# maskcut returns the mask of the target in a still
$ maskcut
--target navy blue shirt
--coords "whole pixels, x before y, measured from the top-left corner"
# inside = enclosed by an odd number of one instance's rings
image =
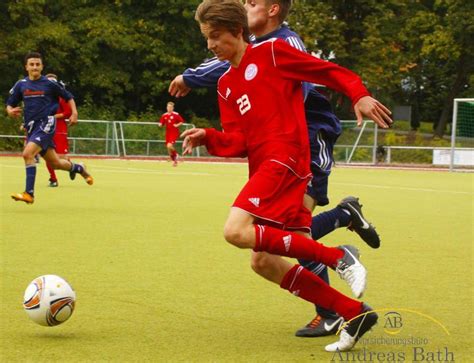
[[[72,94],[64,88],[62,84],[53,80],[50,80],[43,75],[38,79],[33,81],[26,77],[16,83],[10,91],[10,95],[7,100],[6,104],[15,108],[22,101],[24,102],[23,115],[25,125],[32,121],[37,121],[42,120],[50,116],[55,114],[59,103],[58,98],[61,97],[67,101],[73,98]]]

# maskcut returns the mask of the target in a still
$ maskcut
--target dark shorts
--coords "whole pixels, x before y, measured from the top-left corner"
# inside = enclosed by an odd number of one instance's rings
[[[307,194],[317,201],[317,205],[323,206],[329,204],[328,193],[328,180],[334,160],[333,155],[334,146],[338,138],[342,131],[340,121],[334,113],[330,104],[326,98],[314,89],[308,93],[305,103],[305,113],[308,129],[310,145],[311,161],[311,170],[313,177],[307,190]]]
[[[334,135],[322,129],[320,129],[309,133],[310,139],[311,167],[310,166],[313,177],[307,189],[307,194],[317,201],[317,205],[322,206],[329,204],[328,193],[328,178],[331,172],[331,169],[334,162],[333,153],[334,145],[339,135]]]
[[[27,130],[27,142],[32,142],[36,144],[42,148],[40,154],[43,155],[47,152],[48,148],[56,148],[53,139],[56,125],[56,121],[53,116],[49,116],[49,117],[41,120],[31,121],[25,126]]]

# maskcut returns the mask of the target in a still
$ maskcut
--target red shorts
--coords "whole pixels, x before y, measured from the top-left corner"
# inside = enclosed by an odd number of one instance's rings
[[[176,142],[179,137],[179,131],[177,128],[173,127],[174,128],[171,128],[166,131],[165,140],[166,144],[170,143],[173,144]]]
[[[310,211],[303,206],[303,199],[308,183],[311,179],[311,174],[307,177],[303,178],[297,176],[288,168],[278,162],[266,161],[260,166],[258,170],[249,180],[239,194],[234,202],[233,206],[242,209],[257,218],[257,223],[267,225],[271,225],[281,229],[310,231],[312,216]]]
[[[54,135],[53,140],[55,144],[55,150],[57,154],[68,154],[68,142],[67,133],[60,133],[56,132]]]

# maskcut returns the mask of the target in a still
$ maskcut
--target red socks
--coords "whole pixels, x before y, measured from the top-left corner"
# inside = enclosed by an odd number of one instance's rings
[[[172,161],[176,161],[177,157],[177,153],[176,151],[172,151],[170,155],[170,157]]]
[[[317,305],[336,312],[347,321],[360,314],[362,310],[362,303],[346,296],[336,290],[327,284],[319,277],[299,265],[296,265],[288,271],[281,282],[280,287],[289,291],[293,294]]]
[[[327,247],[318,242],[301,235],[294,232],[286,231],[267,226],[255,225],[256,237],[256,244],[254,250],[256,252],[264,251],[272,254],[320,262],[330,267],[335,267],[338,259],[343,258],[344,252],[337,248]]]
[[[57,177],[56,176],[55,171],[52,166],[48,163],[46,163],[46,165],[50,175],[50,181],[57,181]]]

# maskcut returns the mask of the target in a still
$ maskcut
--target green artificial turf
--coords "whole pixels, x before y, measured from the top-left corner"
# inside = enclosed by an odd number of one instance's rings
[[[230,206],[247,177],[246,164],[181,163],[176,169],[166,162],[103,160],[85,160],[96,181],[91,188],[79,176],[73,183],[65,172],[58,172],[60,188],[46,188],[48,176],[43,161],[38,167],[35,204],[29,205],[12,201],[9,195],[24,189],[24,169],[21,158],[1,157],[0,162],[0,244],[0,362],[156,362],[160,361],[231,362],[307,362],[371,361],[377,362],[396,361],[432,361],[451,352],[456,362],[472,362],[473,260],[473,175],[460,173],[335,168],[330,179],[331,205],[320,210],[327,210],[347,195],[358,195],[364,205],[363,211],[382,237],[382,248],[373,251],[353,233],[341,228],[321,240],[328,245],[353,244],[360,248],[363,262],[369,270],[369,285],[363,300],[379,311],[379,323],[349,355],[324,353],[324,346],[336,340],[335,336],[313,339],[296,338],[293,333],[314,316],[313,306],[255,275],[249,265],[250,252],[230,246],[223,240],[222,229]],[[60,326],[49,328],[38,326],[29,320],[22,307],[23,292],[30,281],[42,274],[57,274],[67,279],[75,288],[77,296],[76,310],[70,320]],[[385,313],[396,310],[402,318],[399,334],[391,335],[395,330]],[[351,290],[331,271],[333,285],[348,295]]]

